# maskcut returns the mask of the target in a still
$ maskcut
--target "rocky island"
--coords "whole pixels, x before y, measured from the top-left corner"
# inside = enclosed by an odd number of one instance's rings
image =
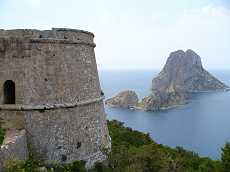
[[[199,92],[220,91],[224,91],[229,89],[229,87],[217,79],[207,71],[203,67],[200,56],[195,53],[194,51],[189,49],[185,53],[182,49],[171,53],[168,58],[166,64],[163,69],[158,75],[158,76],[153,79],[152,84],[152,91],[151,95],[144,98],[140,104],[144,110],[156,110],[164,108],[168,108],[187,103],[190,99],[190,93]]]
[[[217,79],[207,71],[203,67],[200,56],[195,53],[194,51],[189,49],[185,53],[182,49],[171,53],[168,58],[166,64],[163,69],[158,75],[158,76],[153,79],[152,84],[152,91],[151,95],[144,98],[141,103],[143,110],[156,110],[173,107],[179,105],[187,103],[190,99],[190,93],[200,92],[219,91],[224,91],[229,89],[229,87]]]
[[[112,98],[106,100],[105,103],[107,105],[112,107],[116,107],[131,108],[135,106],[137,106],[138,102],[138,97],[136,93],[134,92],[136,91],[129,90],[125,90],[127,91],[123,91],[119,93],[115,96]]]
[[[166,92],[193,92],[216,91],[222,91],[228,89],[229,87],[217,79],[207,71],[203,67],[200,56],[195,53],[194,51],[189,49],[185,52],[181,50],[176,51],[171,53],[167,60],[166,64],[163,69],[156,78],[153,79],[152,84],[152,91],[156,90]]]
[[[225,91],[229,90],[229,87],[220,81],[207,71],[203,67],[200,56],[190,49],[186,51],[180,50],[173,52],[170,54],[164,67],[160,73],[152,81],[152,87],[151,94],[145,97],[137,104],[136,108],[145,110],[145,111],[165,109],[188,103],[191,97],[191,93],[200,92],[221,91]],[[130,107],[122,104],[124,102],[120,100],[121,96],[117,96],[108,100],[109,102],[114,101],[121,107]],[[111,103],[106,103],[109,105]]]

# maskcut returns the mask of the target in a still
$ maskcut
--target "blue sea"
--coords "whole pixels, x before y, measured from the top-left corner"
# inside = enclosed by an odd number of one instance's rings
[[[206,93],[194,94],[193,96],[192,103],[169,110],[154,112],[146,112],[138,110],[133,110],[118,108],[112,108],[106,107],[107,117],[109,119],[115,119],[124,122],[126,126],[147,133],[158,143],[170,146],[171,147],[181,146],[188,150],[194,151],[201,156],[206,156],[215,159],[220,159],[221,149],[227,141],[230,142],[230,92],[214,92],[212,93]],[[139,97],[142,98],[150,93],[151,83],[152,79],[157,75],[159,71],[145,70],[103,70],[99,72],[101,86],[107,98],[113,96],[121,91],[129,89],[136,91]],[[216,71],[209,71],[215,76],[226,84],[230,85],[230,70],[228,71],[214,70]]]

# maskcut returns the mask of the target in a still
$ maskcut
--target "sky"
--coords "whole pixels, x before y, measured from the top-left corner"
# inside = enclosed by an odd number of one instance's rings
[[[184,50],[193,49],[197,54],[201,56],[204,66],[209,69],[226,69],[230,70],[230,0],[0,0],[0,29],[28,28],[41,29],[50,29],[54,27],[82,29],[95,33],[95,42],[97,46],[95,49],[97,61],[99,69],[161,69],[165,63],[170,52],[180,49]]]

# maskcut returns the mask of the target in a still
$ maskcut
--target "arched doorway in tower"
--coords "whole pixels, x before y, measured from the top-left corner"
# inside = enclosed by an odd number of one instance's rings
[[[3,88],[4,90],[3,89],[4,93],[4,101],[3,99],[4,104],[15,104],[15,84],[12,80],[9,80],[5,81]]]

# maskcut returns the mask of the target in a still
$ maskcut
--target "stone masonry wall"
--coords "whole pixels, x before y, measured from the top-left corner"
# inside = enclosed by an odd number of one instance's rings
[[[48,163],[56,161],[66,163],[76,160],[86,160],[88,165],[92,165],[94,161],[106,159],[102,151],[104,148],[109,147],[110,143],[103,104],[103,100],[93,102],[92,99],[99,99],[102,95],[98,75],[94,49],[95,45],[93,41],[94,36],[92,33],[80,30],[57,28],[43,31],[35,30],[0,30],[0,117],[12,114],[23,114],[29,147],[30,152],[39,159]],[[15,83],[16,105],[3,105],[4,90],[2,87],[7,80],[11,80]],[[68,104],[75,104],[85,101],[92,102],[81,106],[67,107]],[[33,107],[43,107],[43,110],[33,109]],[[50,105],[55,107],[51,109],[45,109]],[[55,108],[58,103],[63,108]],[[26,112],[23,107],[30,107]]]
[[[94,51],[93,35],[82,31],[76,32],[63,29],[47,31],[27,30],[16,30],[0,32],[0,72],[1,76],[0,81],[0,85],[3,85],[6,80],[11,80],[15,82],[16,90],[16,104],[35,104],[58,103],[70,102],[80,100],[98,97],[101,91],[100,88]],[[0,101],[3,102],[3,89],[0,89]],[[38,37],[42,34],[42,38]]]
[[[31,151],[36,158],[44,161],[47,163],[58,162],[63,163],[67,163],[72,162],[76,160],[85,160],[89,165],[92,160],[91,156],[95,154],[102,154],[104,149],[109,148],[109,137],[106,125],[106,118],[102,104],[103,103],[95,104],[96,103],[76,108],[72,108],[53,110],[41,112],[37,111],[31,113],[27,111],[26,120],[26,127],[28,131],[28,143]],[[93,159],[94,162],[105,158],[105,156],[100,157],[95,157],[98,159]]]
[[[4,171],[4,166],[7,161],[14,160],[20,160],[24,161],[24,160],[28,159],[28,151],[27,147],[26,134],[25,130],[11,130],[6,133],[6,138],[5,138],[3,143],[0,148],[0,170],[1,172]]]

